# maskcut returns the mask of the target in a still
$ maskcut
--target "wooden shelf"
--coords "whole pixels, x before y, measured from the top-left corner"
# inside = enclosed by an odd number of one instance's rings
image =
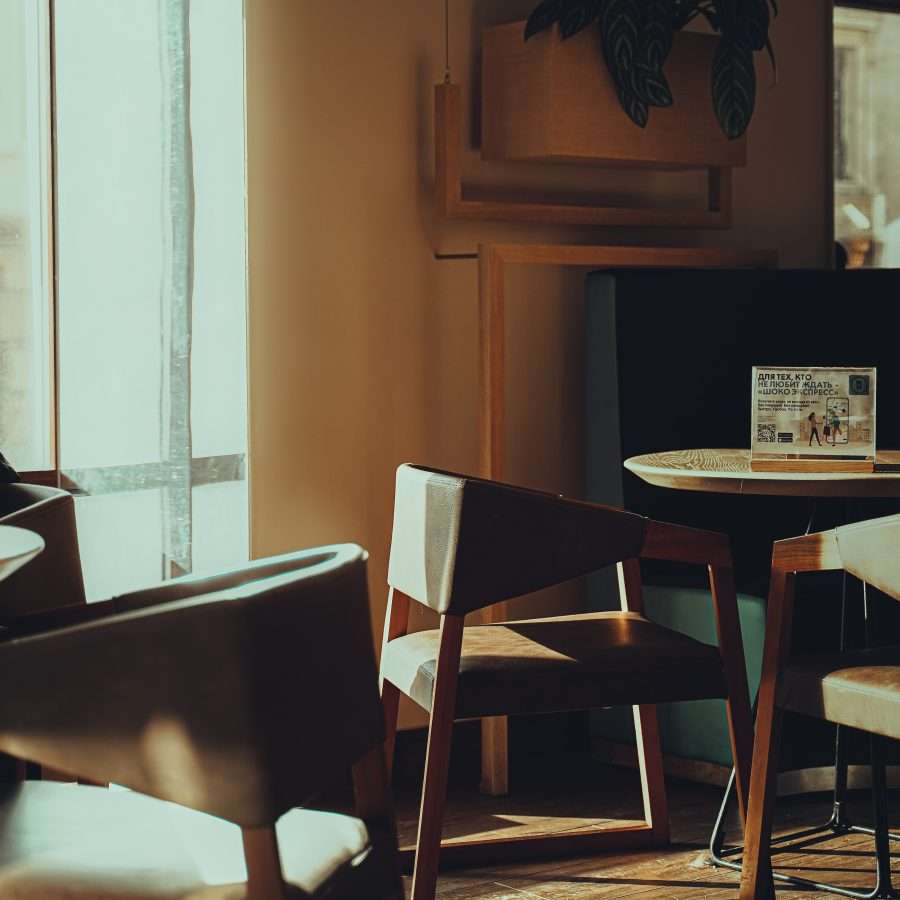
[[[631,122],[620,107],[615,86],[602,58],[594,29],[588,29],[562,44],[556,28],[533,37],[526,45],[523,21],[490,28],[484,31],[482,71],[482,157],[487,160],[568,163],[662,170],[706,170],[708,174],[705,204],[692,207],[632,207],[594,203],[561,203],[487,197],[465,185],[462,169],[462,118],[459,86],[448,82],[435,88],[436,190],[438,212],[447,218],[522,222],[540,224],[720,229],[732,226],[732,168],[747,164],[747,139],[727,140],[715,118],[709,92],[709,79],[717,37],[691,33],[678,34],[666,70],[676,101],[672,108],[652,109],[648,126],[643,129]]]
[[[730,168],[716,167],[709,168],[707,208],[639,208],[615,206],[546,203],[472,198],[463,181],[462,162],[461,96],[459,86],[450,82],[435,86],[436,206],[438,213],[446,218],[522,222],[538,224],[559,224],[631,227],[653,226],[674,228],[721,229],[730,227],[732,219],[732,185]]]

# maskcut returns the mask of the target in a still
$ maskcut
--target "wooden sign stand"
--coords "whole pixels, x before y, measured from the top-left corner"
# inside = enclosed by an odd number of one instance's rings
[[[765,365],[752,367],[750,458],[750,470],[757,472],[805,474],[872,474],[875,470],[875,425],[877,370],[873,367],[774,366]],[[819,438],[819,424],[823,425],[823,438]]]
[[[806,473],[861,473],[870,474],[874,472],[874,460],[870,459],[784,458],[756,458],[750,460],[750,471],[767,472]]]

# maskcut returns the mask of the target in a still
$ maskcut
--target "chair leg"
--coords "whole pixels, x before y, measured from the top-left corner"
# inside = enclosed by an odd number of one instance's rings
[[[893,896],[892,883],[890,840],[888,820],[887,788],[883,747],[885,739],[875,734],[870,734],[872,785],[874,832],[876,851],[876,866],[877,884],[876,891],[879,896]]]
[[[447,615],[441,618],[439,647],[432,703],[413,877],[411,900],[434,900],[439,863],[441,838],[450,754],[463,631],[464,617]]]
[[[651,829],[654,843],[664,844],[669,842],[670,833],[662,753],[656,705],[633,706],[634,724],[645,819]],[[617,572],[620,606],[624,612],[644,612],[641,570],[639,559],[629,559],[617,563]]]
[[[776,797],[780,749],[780,736],[783,714],[776,704],[779,675],[786,655],[793,609],[794,574],[773,569],[768,608],[763,668],[759,692],[755,742],[751,772],[750,795],[745,831],[740,900],[769,900],[774,897],[771,860],[771,838],[773,814]]]
[[[393,803],[387,777],[387,767],[382,745],[376,745],[355,763],[352,768],[352,779],[356,814],[360,819],[380,821],[393,828]]]
[[[384,715],[385,731],[384,754],[386,763],[388,780],[392,780],[392,775],[401,691],[393,683],[383,679],[381,690],[381,697]]]
[[[778,762],[781,745],[781,729],[782,711],[771,704],[761,704],[756,721],[756,741],[750,787],[750,805],[744,837],[744,851],[740,900],[769,900],[775,896],[775,889],[772,877],[772,819],[775,807],[778,777]]]
[[[736,593],[732,568],[716,565],[710,567],[710,584],[716,615],[717,630],[727,690],[726,708],[730,740],[735,772],[735,785],[742,824],[746,822],[749,797],[751,761],[753,750],[754,731]]]
[[[499,797],[509,794],[508,771],[508,717],[490,717],[481,719],[481,773],[480,792],[488,796]]]
[[[387,763],[388,778],[391,780],[401,691],[381,675],[379,678],[385,725],[385,755]],[[382,642],[382,653],[389,642],[407,633],[410,611],[410,597],[391,587],[389,593]]]
[[[656,706],[651,705],[633,707],[634,723],[643,798],[644,816],[651,828],[654,838],[660,845],[670,842],[670,827],[663,764],[663,760]]]
[[[247,887],[247,900],[286,900],[287,894],[283,878],[276,835],[274,826],[242,829],[244,852],[248,876]]]
[[[380,870],[385,872],[383,880],[376,875],[377,882],[368,885],[373,895],[380,898],[389,896],[397,900],[403,900],[404,893],[400,874],[396,823],[383,745],[376,744],[352,766],[352,776],[356,815],[365,822],[373,847],[384,855]],[[393,882],[393,888],[388,884],[388,879]]]

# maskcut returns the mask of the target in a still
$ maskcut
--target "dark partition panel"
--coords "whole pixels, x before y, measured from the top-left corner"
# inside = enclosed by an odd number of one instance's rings
[[[594,272],[587,280],[588,380],[588,490],[597,496],[612,466],[617,472],[622,458],[652,451],[698,447],[745,447],[749,444],[751,367],[757,365],[878,366],[878,439],[880,447],[900,447],[900,410],[894,413],[895,397],[900,396],[900,362],[894,311],[900,300],[900,271],[829,272],[821,271],[665,271]],[[621,498],[627,507],[648,515],[704,527],[726,527],[734,536],[739,578],[745,586],[760,589],[759,570],[766,568],[772,539],[804,531],[812,504],[802,499],[731,497],[660,490],[625,474]],[[599,434],[610,420],[610,404],[617,400],[618,460],[614,456],[612,437]],[[856,504],[855,518],[898,505]],[[818,527],[828,527],[830,516],[845,512],[823,503]],[[615,395],[603,381],[615,381]]]
[[[739,590],[765,597],[772,540],[804,532],[814,505],[807,499],[721,495],[666,490],[648,485],[621,469],[622,459],[647,452],[698,447],[749,447],[751,371],[752,365],[878,366],[878,443],[880,448],[900,448],[900,364],[895,311],[900,300],[900,271],[745,271],[625,270],[592,273],[587,279],[586,338],[586,486],[589,499],[621,505],[654,518],[725,531],[732,536]],[[832,576],[813,576],[800,591],[815,595],[797,617],[795,647],[800,651],[836,645],[839,585]],[[899,511],[899,501],[827,501],[816,504],[815,530],[827,528],[846,516],[856,520]],[[684,584],[699,583],[703,574],[650,568],[644,574],[651,581]],[[590,588],[593,608],[610,606],[610,580],[595,579]],[[900,608],[891,603],[883,613],[886,636],[900,637]],[[855,619],[854,638],[861,632],[861,615]]]

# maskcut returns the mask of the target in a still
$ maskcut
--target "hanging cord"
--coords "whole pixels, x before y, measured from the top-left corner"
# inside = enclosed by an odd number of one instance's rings
[[[444,83],[448,85],[451,81],[450,64],[450,40],[449,9],[449,0],[444,0],[444,27],[445,49],[445,66]]]

